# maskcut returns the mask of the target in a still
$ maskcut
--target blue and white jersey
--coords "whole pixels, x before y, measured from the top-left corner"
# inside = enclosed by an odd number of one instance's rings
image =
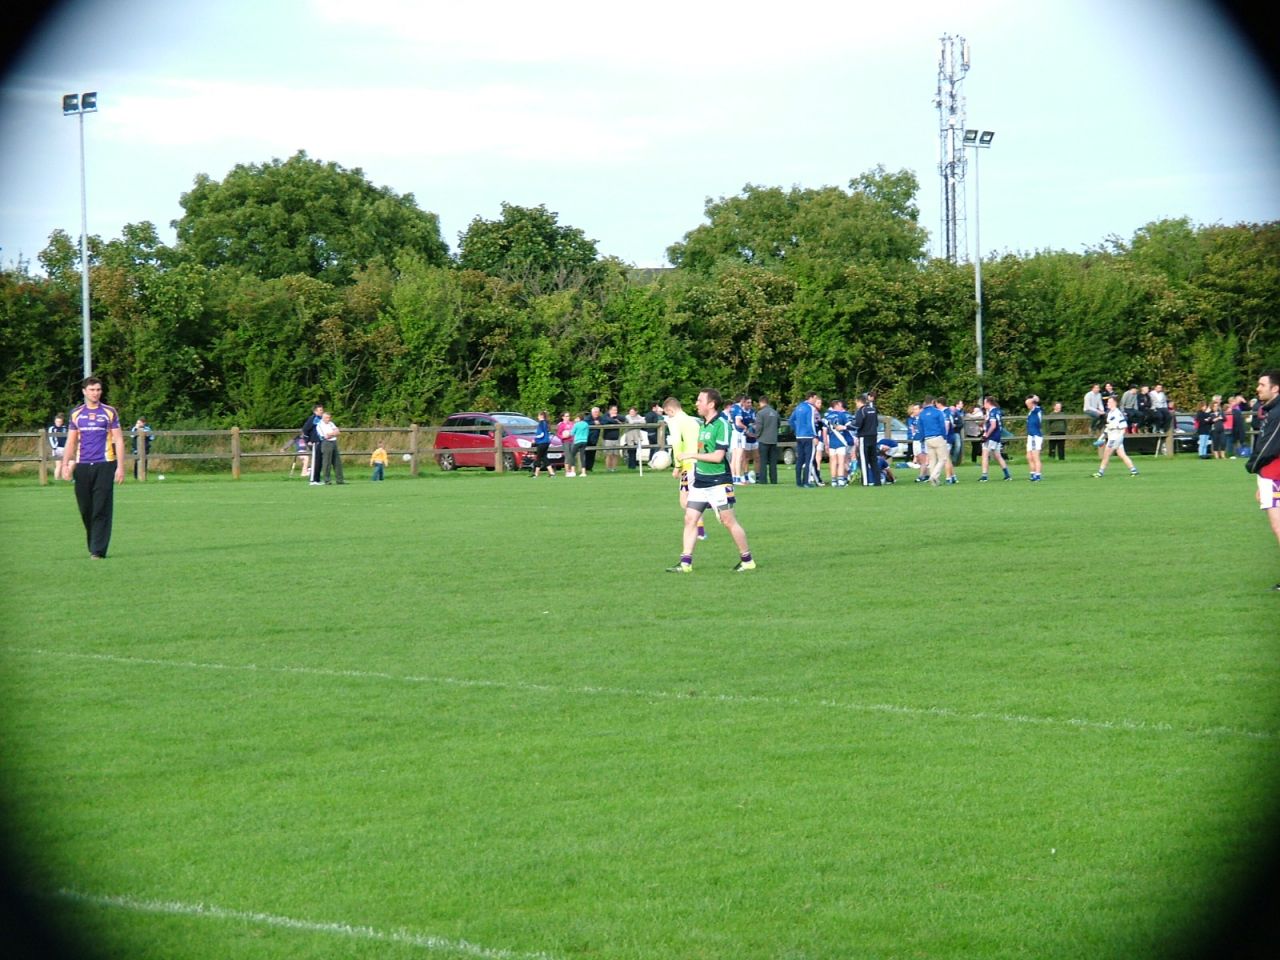
[[[914,442],[923,439],[920,429],[920,420],[918,415],[909,415],[907,419],[907,434],[908,440]]]
[[[742,432],[737,425],[737,419],[742,413],[742,407],[737,403],[733,403],[723,411],[726,415],[730,423],[736,432]]]
[[[848,428],[852,419],[847,410],[830,410],[825,414],[825,419],[828,429],[828,444],[830,448],[840,450],[850,446],[852,434]]]
[[[1003,413],[999,407],[993,406],[987,414],[984,433],[984,439],[991,441],[1002,441],[1003,435]]]
[[[1040,405],[1035,405],[1029,412],[1026,424],[1028,437],[1043,437],[1042,418],[1042,411]]]
[[[945,436],[949,442],[961,429],[962,423],[958,422],[958,415],[954,409],[950,407],[944,407],[941,411],[944,419],[945,429]]]
[[[537,420],[533,442],[536,445],[545,444],[549,444],[551,439],[549,423],[544,419]]]

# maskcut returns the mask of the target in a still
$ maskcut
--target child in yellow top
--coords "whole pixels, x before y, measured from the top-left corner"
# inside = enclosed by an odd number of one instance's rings
[[[384,471],[388,461],[388,456],[384,443],[380,443],[371,455],[370,464],[373,468],[373,473],[371,479],[374,481],[380,481],[384,479]]]

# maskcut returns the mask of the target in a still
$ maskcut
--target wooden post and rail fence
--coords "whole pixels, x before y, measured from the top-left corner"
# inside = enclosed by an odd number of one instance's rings
[[[233,478],[239,478],[248,461],[292,461],[302,453],[296,446],[298,429],[245,429],[234,427],[221,430],[155,430],[146,439],[125,435],[130,452],[126,466],[139,481],[146,481],[150,473],[187,461],[227,461]],[[440,426],[407,425],[345,428],[340,433],[340,453],[346,459],[367,459],[375,449],[370,440],[382,442],[390,457],[407,458],[410,475],[418,476],[427,461],[439,462],[441,456],[485,453],[483,466],[500,473],[513,468],[515,451],[505,446],[502,426],[495,423],[490,442],[464,447],[437,447],[436,439]],[[0,464],[20,471],[34,464],[41,485],[47,484],[56,465],[47,431],[0,433]],[[1170,457],[1175,454],[1175,419],[1164,432],[1129,433],[1125,440],[1153,447],[1149,452]],[[1055,418],[1068,421],[1068,433],[1051,434],[1046,430],[1046,440],[1093,441],[1096,436],[1086,415],[1062,415]],[[641,425],[620,424],[615,427],[620,437],[629,428],[643,430],[650,440],[645,449],[665,448],[666,423]],[[450,428],[450,433],[477,433],[489,440],[490,430],[480,427]],[[618,441],[588,447],[598,452],[625,452]],[[1005,422],[1016,429],[1026,418],[1009,416]],[[794,447],[794,441],[779,442],[780,451]],[[967,433],[962,438],[967,445],[976,439]],[[354,449],[343,448],[355,438]],[[889,418],[883,418],[887,436]],[[1018,434],[1010,443],[1024,439]]]

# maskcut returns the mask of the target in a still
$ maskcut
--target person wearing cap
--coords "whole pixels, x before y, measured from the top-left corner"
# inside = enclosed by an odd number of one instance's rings
[[[75,495],[85,530],[89,556],[94,559],[106,559],[112,531],[114,485],[124,482],[125,442],[119,415],[115,408],[101,402],[103,387],[100,379],[90,376],[83,381],[82,390],[84,402],[71,411],[67,441],[62,465],[64,479],[75,481]]]

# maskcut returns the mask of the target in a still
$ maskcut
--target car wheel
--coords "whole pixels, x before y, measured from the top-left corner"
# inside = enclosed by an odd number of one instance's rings
[[[441,471],[452,471],[456,466],[454,456],[450,453],[442,453],[437,455],[437,462]]]
[[[783,462],[787,465],[794,465],[795,461],[795,454],[793,450],[788,447],[783,453]]]
[[[503,467],[505,471],[514,472],[519,468],[515,455],[511,453],[503,453]]]

